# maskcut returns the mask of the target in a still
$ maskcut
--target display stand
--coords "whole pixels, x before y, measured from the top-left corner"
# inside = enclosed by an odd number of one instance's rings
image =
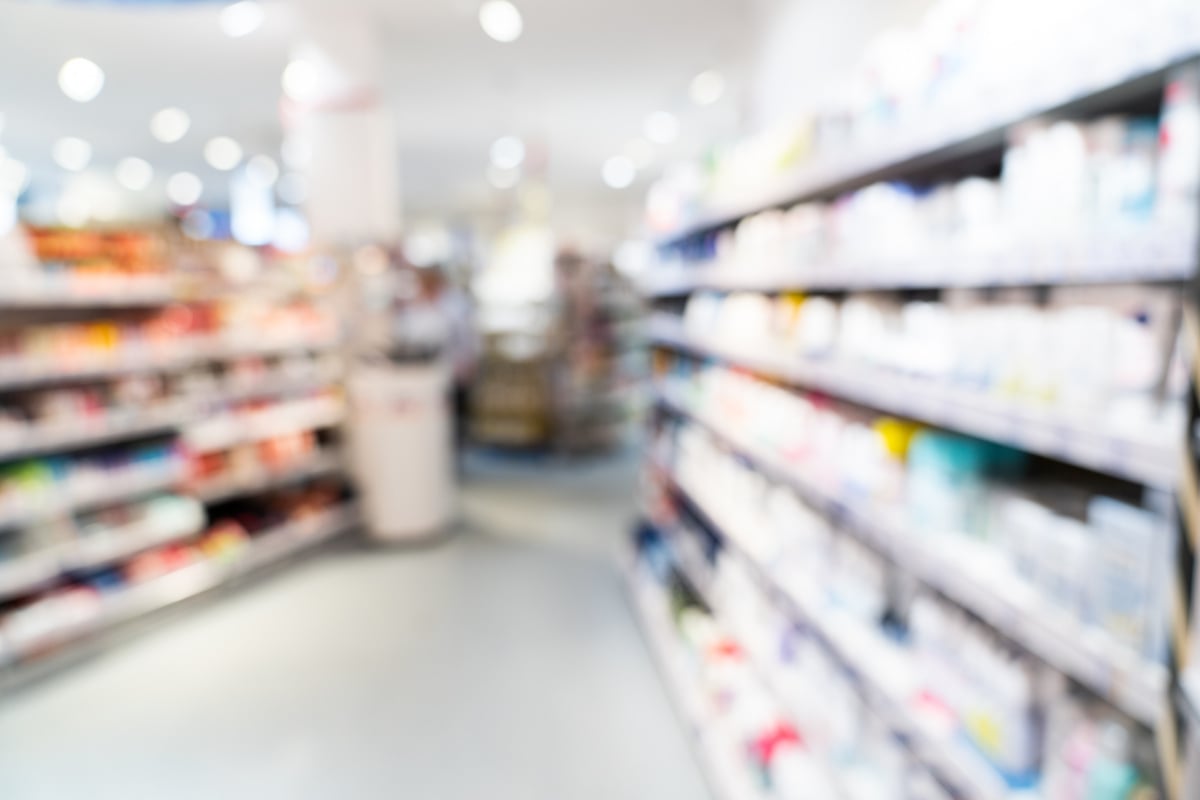
[[[456,485],[453,462],[452,429],[448,406],[450,372],[442,362],[393,363],[380,361],[358,364],[350,378],[350,393],[353,410],[350,434],[352,467],[361,488],[367,534],[378,541],[395,542],[434,538],[448,529],[454,515]]]

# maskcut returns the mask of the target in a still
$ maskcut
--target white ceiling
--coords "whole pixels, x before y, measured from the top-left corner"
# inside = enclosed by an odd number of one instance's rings
[[[525,33],[518,42],[505,46],[487,39],[477,24],[475,0],[330,0],[349,13],[363,11],[375,18],[385,56],[381,83],[386,100],[397,116],[405,208],[414,217],[478,212],[502,202],[485,180],[489,144],[498,136],[516,133],[546,153],[549,181],[558,204],[618,215],[639,204],[646,180],[621,193],[602,186],[600,165],[639,133],[646,114],[659,109],[675,110],[684,120],[682,140],[659,160],[694,150],[734,131],[741,115],[736,90],[714,107],[690,107],[686,88],[692,75],[715,65],[739,75],[751,24],[750,0],[516,0],[525,18]],[[46,175],[52,142],[61,135],[80,135],[94,143],[96,167],[106,167],[127,154],[145,157],[163,173],[187,167],[217,186],[222,180],[201,160],[202,143],[218,133],[235,137],[251,152],[276,153],[281,139],[278,108],[280,74],[298,34],[297,6],[282,0],[271,2],[266,26],[243,40],[224,37],[216,22],[221,3],[169,5],[0,1],[0,112],[7,118],[0,144]],[[58,66],[75,55],[100,63],[108,78],[103,93],[90,104],[78,104],[64,97],[55,85]],[[184,107],[193,117],[193,129],[182,142],[166,146],[150,138],[149,115],[168,104]]]

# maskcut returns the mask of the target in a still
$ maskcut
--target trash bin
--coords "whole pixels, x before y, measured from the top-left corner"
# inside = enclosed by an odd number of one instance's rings
[[[352,412],[350,423],[351,463],[362,494],[362,505],[368,534],[380,541],[399,541],[432,538],[447,530],[455,514],[456,489],[451,421],[448,400],[450,371],[442,361],[397,363],[382,361],[359,363],[352,372],[349,383]]]

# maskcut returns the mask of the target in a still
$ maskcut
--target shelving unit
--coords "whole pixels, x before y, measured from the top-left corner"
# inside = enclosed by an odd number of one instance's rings
[[[1179,462],[1177,434],[1154,441],[1123,433],[1108,420],[1088,419],[1077,414],[1056,414],[1018,403],[1005,403],[973,392],[940,386],[933,381],[876,370],[841,365],[830,361],[810,361],[771,352],[769,347],[739,347],[689,336],[678,321],[661,314],[650,321],[649,334],[653,344],[728,362],[778,380],[883,411],[998,442],[1072,464],[1169,490],[1173,488]]]
[[[676,311],[692,293],[829,294],[884,292],[923,297],[953,289],[1045,291],[1046,287],[1152,285],[1187,291],[1195,280],[1200,250],[1200,208],[1186,224],[1157,222],[1134,230],[1085,230],[972,250],[951,244],[888,260],[819,260],[809,263],[790,253],[748,249],[738,258],[699,260],[688,254],[711,249],[714,235],[759,212],[834,198],[882,181],[910,181],[922,186],[999,162],[1015,126],[1040,118],[1085,119],[1154,106],[1177,69],[1200,64],[1200,39],[1181,30],[1155,53],[1130,53],[1041,79],[1021,74],[986,101],[916,117],[892,134],[833,151],[741,197],[702,205],[679,227],[658,239],[662,263],[640,281],[643,296],[671,312],[652,315],[647,331],[651,346],[665,355],[723,367],[832,400],[1003,445],[1128,487],[1175,494],[1182,508],[1181,536],[1191,557],[1182,559],[1175,597],[1175,642],[1167,662],[1153,660],[1051,604],[1006,561],[975,543],[916,531],[903,513],[834,492],[763,441],[747,439],[732,421],[698,407],[663,384],[655,390],[659,419],[681,420],[702,431],[738,464],[771,486],[785,487],[844,535],[881,557],[894,573],[969,615],[993,634],[1143,727],[1154,739],[1160,788],[1166,800],[1187,800],[1200,786],[1200,684],[1195,675],[1193,626],[1197,507],[1195,444],[1184,445],[1181,416],[1129,424],[1124,415],[1088,413],[835,359],[807,357],[764,337],[687,328]],[[1037,790],[1013,790],[990,763],[955,733],[928,720],[878,674],[882,635],[827,604],[819,591],[739,546],[738,519],[725,518],[705,494],[681,482],[671,462],[653,454],[646,470],[667,487],[673,505],[684,510],[720,541],[720,557],[740,566],[781,613],[812,634],[855,681],[861,696],[921,767],[956,798],[1058,800]],[[671,545],[671,559],[702,595],[710,591],[711,571],[678,531],[656,524]],[[1200,341],[1189,341],[1193,363]],[[1198,418],[1194,397],[1191,424]]]
[[[660,244],[672,244],[702,233],[729,225],[757,211],[834,195],[879,181],[895,180],[926,172],[950,171],[977,155],[1004,148],[1011,127],[1035,117],[1084,117],[1126,106],[1160,91],[1170,71],[1200,56],[1200,43],[1190,31],[1179,31],[1179,39],[1157,57],[1132,52],[1116,55],[1107,63],[1080,64],[1078,74],[1061,71],[1051,81],[1015,74],[1010,83],[986,102],[980,99],[971,107],[943,109],[945,113],[915,120],[894,135],[845,151],[792,172],[750,198],[702,208],[680,228],[660,237]]]
[[[906,530],[894,514],[882,515],[862,510],[862,504],[835,498],[779,462],[777,458],[740,442],[736,434],[690,411],[686,405],[660,393],[657,401],[672,412],[700,423],[719,440],[751,463],[766,477],[791,488],[844,529],[884,555],[906,572],[993,625],[996,630],[1148,726],[1157,724],[1169,678],[1165,665],[1146,662],[1099,631],[1089,630],[1038,600],[1036,593],[1019,591],[1020,582],[994,565],[939,540],[923,537],[919,531]]]
[[[128,397],[103,411],[78,418],[59,413],[23,426],[9,421],[0,440],[0,464],[17,464],[38,456],[41,463],[73,463],[65,456],[133,442],[162,442],[171,456],[166,467],[134,463],[124,472],[65,473],[56,488],[15,505],[10,496],[0,519],[0,535],[31,535],[20,554],[0,560],[0,644],[0,692],[21,685],[130,622],[236,580],[357,526],[358,510],[352,498],[321,511],[301,508],[294,520],[208,546],[208,523],[228,519],[227,502],[244,509],[257,496],[336,476],[345,487],[345,464],[333,440],[346,412],[336,388],[342,383],[339,339],[322,334],[330,325],[312,325],[312,309],[256,336],[247,325],[205,328],[205,335],[181,335],[155,346],[111,346],[104,356],[64,357],[62,348],[42,348],[27,360],[8,354],[0,363],[0,393],[17,397],[80,385],[109,393],[109,383],[135,376],[167,378],[157,391],[167,393],[150,409]],[[10,319],[12,326],[36,325],[45,320],[125,320],[179,303],[198,302],[183,283],[165,275],[154,279],[85,281],[54,278],[24,281],[0,294],[0,308],[21,312]],[[196,520],[123,525],[106,510],[166,492],[195,504]],[[196,461],[240,448],[257,454],[272,441],[305,437],[312,452],[292,449],[289,456],[262,456],[257,470],[241,456],[228,476],[201,479],[193,472]],[[161,548],[181,548],[189,561],[115,583],[104,575]],[[57,611],[53,622],[42,611],[13,623],[11,614],[27,611],[26,601],[72,591],[81,579],[93,594],[73,611]],[[279,303],[294,303],[292,294],[257,298],[255,308],[269,307],[272,320],[280,318]],[[80,512],[102,512],[101,525],[84,534]],[[237,364],[262,357],[266,363]]]
[[[24,364],[0,363],[0,391],[10,391],[57,383],[107,379],[122,376],[177,371],[207,362],[218,362],[254,356],[277,356],[308,352],[324,352],[335,349],[339,343],[333,340],[292,340],[249,342],[211,342],[179,347],[171,351],[130,357],[105,364],[81,366],[77,368],[63,368],[44,363],[30,363]]]
[[[358,506],[350,503],[315,516],[286,524],[259,535],[244,553],[233,559],[203,561],[107,597],[98,613],[70,629],[58,631],[52,636],[37,638],[0,650],[0,693],[16,689],[56,666],[55,659],[42,660],[43,653],[52,653],[58,648],[112,632],[124,625],[234,583],[240,578],[282,562],[304,550],[313,548],[359,525]]]
[[[911,708],[908,699],[897,695],[880,672],[880,656],[895,658],[889,652],[891,646],[875,634],[862,630],[863,626],[824,604],[813,592],[787,586],[774,576],[770,568],[738,548],[735,539],[722,535],[722,544],[737,562],[752,575],[760,590],[788,615],[815,633],[825,648],[855,681],[875,716],[947,790],[963,800],[1015,800],[1022,795],[1010,791],[985,762],[952,732]],[[674,484],[692,510],[705,521],[709,528],[721,534],[724,530],[682,486]]]

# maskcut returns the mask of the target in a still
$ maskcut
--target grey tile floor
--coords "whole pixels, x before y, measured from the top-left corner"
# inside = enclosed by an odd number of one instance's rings
[[[472,464],[472,480],[463,497],[465,532],[440,547],[417,550],[340,549],[305,560],[250,586],[187,610],[135,639],[0,702],[0,799],[71,798],[270,800],[409,798],[416,800],[701,800],[709,796],[626,601],[615,554],[632,515],[633,473],[628,460],[569,467],[482,459]]]

